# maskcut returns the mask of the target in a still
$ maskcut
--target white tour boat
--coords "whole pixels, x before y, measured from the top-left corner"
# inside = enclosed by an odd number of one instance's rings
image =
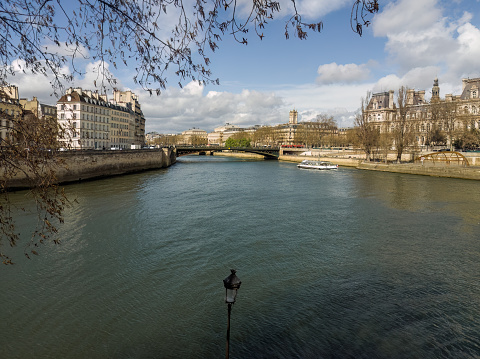
[[[334,169],[338,169],[338,165],[328,161],[308,160],[304,160],[296,166],[299,168],[306,169],[329,170]]]

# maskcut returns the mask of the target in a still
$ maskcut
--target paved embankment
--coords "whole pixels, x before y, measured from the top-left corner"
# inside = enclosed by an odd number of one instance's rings
[[[480,166],[470,166],[464,167],[452,165],[432,164],[418,164],[414,163],[398,164],[389,164],[364,162],[360,159],[352,158],[324,157],[314,157],[289,155],[287,156],[280,156],[279,159],[283,161],[296,162],[300,162],[305,159],[315,159],[334,162],[340,166],[353,167],[363,170],[367,170],[387,172],[400,173],[441,177],[467,179],[480,180]]]
[[[176,159],[173,149],[169,148],[145,150],[100,151],[69,151],[56,154],[56,156],[50,160],[56,175],[57,183],[62,184],[67,183],[113,176],[167,167],[175,163]],[[27,177],[23,172],[19,172],[16,176],[8,181],[7,186],[11,189],[23,189],[32,187],[31,183]]]
[[[324,156],[320,157],[304,156],[290,155],[281,155],[278,159],[282,161],[295,162],[300,162],[306,159],[318,160],[325,161],[330,161],[340,166],[351,167],[356,167],[360,164],[362,160],[355,158],[326,157]]]
[[[431,176],[441,177],[465,179],[480,180],[480,166],[469,166],[465,167],[450,165],[441,165],[425,164],[425,165],[413,163],[403,164],[388,164],[370,163],[362,162],[357,167],[358,169],[400,173]]]

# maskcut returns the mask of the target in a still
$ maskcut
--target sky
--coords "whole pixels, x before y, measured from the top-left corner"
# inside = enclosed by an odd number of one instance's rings
[[[461,93],[462,78],[480,78],[480,0],[413,0],[379,1],[380,12],[370,18],[372,24],[363,30],[362,38],[350,29],[350,14],[354,0],[297,0],[297,9],[305,22],[324,22],[321,33],[309,32],[307,40],[300,40],[293,36],[285,38],[285,22],[292,14],[290,0],[281,0],[282,11],[264,29],[264,37],[261,41],[250,31],[247,45],[240,44],[225,36],[216,52],[208,54],[214,78],[219,78],[221,84],[202,86],[192,81],[182,88],[178,87],[176,78],[171,78],[161,96],[151,95],[134,84],[130,68],[109,69],[118,80],[118,89],[131,90],[137,94],[146,119],[146,132],[177,133],[193,128],[198,128],[210,132],[226,123],[244,127],[256,125],[274,125],[288,122],[290,110],[297,109],[300,121],[309,121],[321,114],[332,115],[339,127],[351,127],[362,98],[369,92],[397,91],[400,86],[426,91],[426,99],[430,98],[434,79],[439,78],[440,95]],[[20,98],[35,96],[45,103],[55,104],[57,99],[53,96],[49,81],[43,77],[19,73],[8,80],[19,87]],[[72,86],[93,89],[95,63],[87,59],[81,63],[87,74],[76,80]],[[249,0],[242,0],[238,4],[247,4]]]

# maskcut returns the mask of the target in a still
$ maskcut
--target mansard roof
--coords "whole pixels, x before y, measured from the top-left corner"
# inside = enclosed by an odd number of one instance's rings
[[[125,103],[125,105],[120,105],[116,103],[108,102],[101,98],[98,99],[92,96],[89,96],[87,92],[83,91],[80,93],[76,91],[73,91],[64,95],[59,99],[57,103],[75,102],[79,102],[87,104],[97,105],[114,109],[115,110],[126,112],[133,112],[131,107],[132,107],[130,103]],[[70,101],[68,97],[68,96],[70,96]]]
[[[463,82],[463,89],[462,93],[460,97],[463,100],[467,100],[472,98],[472,90],[477,90],[476,98],[480,97],[479,93],[480,87],[480,78],[476,78],[472,79],[464,79]]]
[[[390,93],[388,92],[381,92],[383,93],[378,93],[372,94],[372,96],[367,108],[368,110],[379,109],[388,109],[390,106],[390,102],[389,104],[390,98]],[[374,107],[374,103],[376,103],[378,107]]]

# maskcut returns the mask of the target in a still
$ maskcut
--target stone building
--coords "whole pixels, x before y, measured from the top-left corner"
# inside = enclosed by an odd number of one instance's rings
[[[136,147],[142,147],[145,143],[145,118],[142,111],[137,95],[129,91],[123,91],[115,90],[113,96],[113,100],[116,104],[127,107],[130,107],[134,114],[134,125],[130,127],[130,136],[134,138],[133,143]]]
[[[324,145],[332,145],[332,137],[337,135],[337,129],[336,125],[323,121],[322,117],[318,116],[314,121],[302,121],[298,122],[298,113],[295,109],[289,112],[289,123],[279,125],[274,128],[275,132],[274,138],[277,145],[289,146],[292,145],[319,146]]]
[[[225,125],[215,128],[213,132],[207,134],[208,145],[218,145],[223,146],[226,140],[235,134],[246,130],[247,129],[228,123],[225,124]]]
[[[57,115],[57,109],[55,105],[50,105],[42,103],[38,101],[37,97],[33,97],[33,99],[29,100],[25,98],[21,98],[19,101],[24,110],[30,112],[38,118],[40,119],[44,118],[45,119],[55,119],[56,121]]]
[[[298,122],[298,112],[294,109],[289,112],[289,124],[294,125],[296,125]]]
[[[422,149],[432,144],[435,133],[440,132],[445,138],[446,145],[453,146],[453,142],[466,130],[475,129],[480,129],[480,101],[479,97],[480,85],[480,78],[462,79],[462,93],[458,95],[446,94],[443,100],[440,95],[440,87],[437,78],[433,81],[431,101],[425,100],[425,91],[415,91],[409,88],[406,92],[406,113],[407,127],[413,134],[415,147]],[[369,122],[373,124],[380,133],[393,133],[395,125],[395,116],[399,116],[398,100],[394,98],[394,91],[373,94],[365,112]]]
[[[208,136],[206,131],[197,128],[193,128],[182,132],[181,137],[181,144],[180,142],[177,144],[194,145],[200,145],[207,144],[208,140]]]
[[[136,96],[129,91],[123,92],[115,90],[113,99],[108,100],[106,95],[79,88],[71,88],[57,101],[57,118],[59,123],[64,131],[60,139],[66,147],[74,149],[122,149],[139,148],[145,144],[145,120]]]
[[[3,146],[6,139],[12,140],[12,128],[14,124],[13,120],[19,117],[22,110],[19,100],[18,87],[14,86],[5,86],[0,88],[0,146]]]

